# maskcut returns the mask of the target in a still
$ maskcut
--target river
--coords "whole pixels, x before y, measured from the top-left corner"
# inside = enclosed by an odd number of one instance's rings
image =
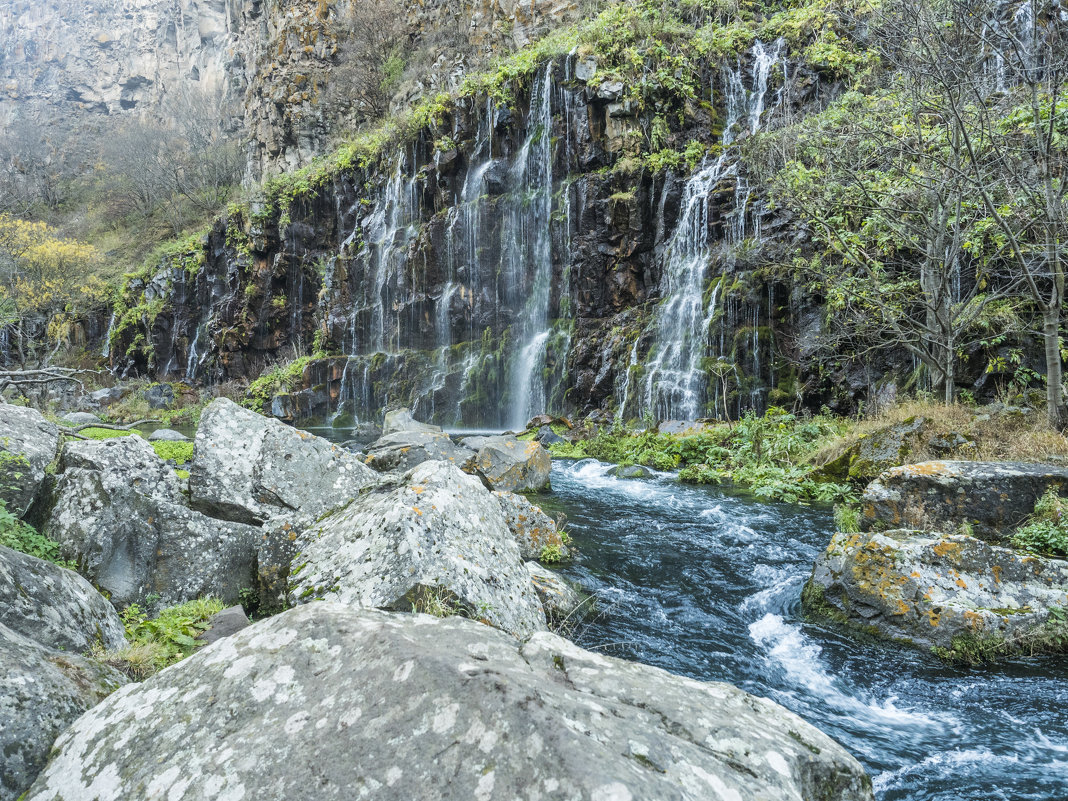
[[[614,478],[610,465],[586,460],[554,462],[552,494],[539,501],[549,510],[565,512],[579,556],[562,571],[599,600],[599,614],[576,627],[571,636],[583,646],[695,678],[728,682],[783,704],[842,743],[868,768],[880,801],[980,801],[1036,799],[1060,801],[1068,795],[1068,660],[1048,658],[974,670],[950,668],[926,653],[876,642],[861,642],[838,631],[803,619],[798,596],[815,558],[831,537],[833,523],[829,510],[763,503],[717,489],[683,485],[667,474],[644,480]]]

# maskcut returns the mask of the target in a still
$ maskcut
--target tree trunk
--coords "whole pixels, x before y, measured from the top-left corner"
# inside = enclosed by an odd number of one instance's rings
[[[1043,310],[1043,332],[1046,366],[1047,388],[1047,415],[1051,426],[1058,430],[1062,429],[1068,421],[1064,402],[1062,385],[1063,375],[1059,337],[1060,309],[1056,307]]]

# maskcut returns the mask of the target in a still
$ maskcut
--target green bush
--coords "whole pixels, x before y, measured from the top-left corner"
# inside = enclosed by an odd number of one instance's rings
[[[98,658],[124,672],[136,680],[143,680],[159,671],[188,657],[203,644],[195,638],[210,627],[210,618],[225,607],[218,599],[206,598],[192,601],[162,610],[155,618],[150,618],[138,604],[129,605],[120,615],[125,627],[126,636],[130,644],[121,650],[113,653],[97,653]]]
[[[1059,497],[1055,488],[1051,488],[1036,502],[1034,513],[1025,524],[1018,528],[1012,539],[1013,545],[1019,549],[1038,554],[1064,557],[1068,555],[1068,500]]]
[[[76,569],[76,564],[60,558],[60,544],[54,541],[36,531],[33,527],[18,518],[8,510],[5,503],[0,499],[0,544],[7,547],[69,569]]]

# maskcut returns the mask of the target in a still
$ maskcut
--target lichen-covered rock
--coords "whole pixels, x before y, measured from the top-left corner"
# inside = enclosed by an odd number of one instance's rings
[[[393,614],[326,603],[301,607],[256,624],[138,685],[126,687],[81,718],[58,739],[52,759],[30,790],[27,801],[180,797],[187,800],[271,798],[310,801],[367,797],[381,801],[503,799],[608,801],[612,799],[869,801],[871,785],[860,764],[834,741],[783,707],[727,685],[689,680],[652,667],[591,653],[558,636],[539,632],[526,644],[470,620]]]
[[[211,515],[245,523],[261,523],[279,514],[311,519],[348,500],[380,478],[348,451],[312,435],[245,409],[226,399],[216,399],[204,410],[195,440],[195,454],[190,477],[191,500],[194,507]]]
[[[156,455],[150,444],[138,437],[72,443],[65,448],[62,460],[64,467],[56,486],[54,507],[45,529],[50,537],[60,543],[64,557],[76,562],[81,573],[106,592],[117,607],[136,602],[144,604],[149,596],[156,597],[155,606],[177,603],[210,594],[236,603],[241,589],[255,585],[255,566],[265,533],[257,527],[212,519],[187,507],[175,471]]]
[[[540,557],[544,548],[550,547],[556,550],[561,558],[568,556],[568,550],[554,520],[541,509],[522,496],[515,493],[498,491],[493,493],[499,501],[508,527],[519,545],[521,557],[525,560],[535,560]]]
[[[536,562],[530,561],[525,564],[548,619],[556,625],[570,619],[579,617],[579,610],[584,602],[583,596],[558,574]]]
[[[910,452],[919,445],[930,425],[924,417],[911,417],[901,422],[894,423],[863,435],[837,458],[822,468],[826,476],[840,480],[870,480],[885,470],[898,466],[908,461]]]
[[[963,535],[928,534],[912,531],[891,531],[884,533],[836,534],[816,563],[803,597],[809,610],[868,628],[873,633],[927,647],[958,651],[963,643],[979,640],[997,641],[1001,654],[1044,646],[1043,640],[1060,621],[1050,615],[1053,608],[1068,612],[1068,561],[1026,555]]]
[[[424,462],[433,460],[447,462],[461,469],[469,469],[475,455],[473,451],[452,442],[449,436],[441,431],[419,430],[404,430],[385,434],[366,449],[366,463],[375,470],[383,472],[401,472],[409,470]]]
[[[394,484],[380,486],[304,530],[297,539],[300,552],[293,570],[292,593],[297,602],[323,598],[355,606],[468,614],[522,638],[547,626],[514,537],[510,534],[498,500],[476,478],[443,461],[425,462]]]
[[[515,436],[504,435],[500,436],[469,437],[462,443],[478,452],[471,468],[493,489],[512,492],[541,491],[549,486],[551,467],[551,458],[548,452],[539,442],[518,440]]]
[[[0,801],[13,801],[26,791],[44,766],[55,738],[82,714],[127,681],[120,673],[91,659],[50,649],[0,622]]]
[[[56,456],[59,440],[58,428],[35,410],[0,402],[0,499],[13,514],[22,517],[32,505],[45,478],[45,469]]]
[[[385,412],[381,433],[383,435],[405,431],[426,431],[439,432],[443,429],[439,426],[420,422],[415,420],[410,410],[406,408],[402,408]]]
[[[43,560],[0,546],[0,622],[16,632],[52,649],[83,653],[98,643],[108,650],[117,650],[125,644],[123,626],[113,606],[83,578],[76,573]]]
[[[1068,492],[1068,468],[1042,464],[953,461],[935,461],[893,468],[882,473],[864,492],[862,523],[863,528],[904,528],[921,530],[957,532],[965,524],[975,536],[994,543],[1004,543],[1033,510],[1036,502],[1050,487]]]
[[[190,438],[177,431],[165,428],[161,428],[152,432],[148,437],[148,442],[188,442]]]

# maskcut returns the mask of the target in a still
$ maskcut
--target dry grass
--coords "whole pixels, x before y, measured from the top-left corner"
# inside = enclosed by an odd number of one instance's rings
[[[161,644],[152,642],[134,642],[117,651],[107,652],[98,645],[93,648],[90,655],[100,662],[116,669],[135,681],[143,681],[158,672],[166,663],[166,650]]]
[[[811,458],[812,463],[821,466],[830,463],[851,448],[860,438],[919,417],[928,420],[927,433],[919,439],[908,454],[908,462],[915,463],[946,458],[981,461],[998,461],[1057,462],[1068,461],[1068,438],[1050,427],[1042,410],[1035,410],[1028,414],[1010,414],[996,411],[998,407],[973,407],[959,404],[951,406],[916,400],[907,400],[858,421],[849,432],[819,449]],[[974,447],[962,448],[948,456],[932,451],[929,444],[932,439],[954,432],[974,442]]]

